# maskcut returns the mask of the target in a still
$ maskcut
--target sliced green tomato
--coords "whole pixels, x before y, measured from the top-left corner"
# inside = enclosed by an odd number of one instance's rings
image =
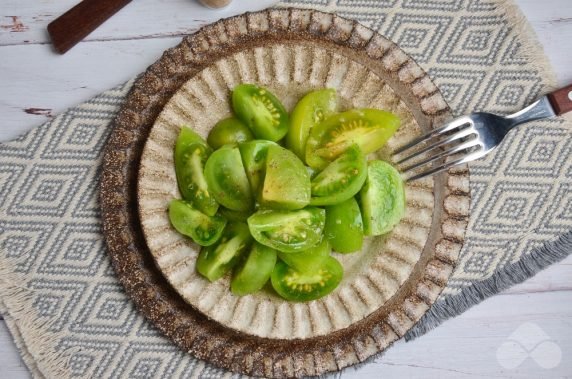
[[[261,140],[255,140],[239,144],[239,148],[242,160],[253,194],[258,194],[261,190],[264,179],[266,168],[266,160],[269,146],[277,146],[277,144],[271,141]]]
[[[276,263],[277,259],[277,252],[273,249],[255,242],[244,260],[235,269],[231,283],[231,291],[236,295],[241,296],[258,291],[264,286],[269,279]]]
[[[190,128],[186,126],[182,126],[176,141],[174,153],[175,158],[175,162],[181,159],[188,146],[195,143],[200,143],[207,146],[206,141],[198,134]]]
[[[256,138],[274,141],[278,141],[284,137],[288,131],[289,123],[289,116],[281,102],[271,92],[264,88],[251,84],[242,84],[234,88],[232,95],[232,105],[237,117],[251,129]]]
[[[332,162],[312,180],[311,185],[312,198],[310,203],[313,205],[331,205],[340,203],[351,198],[358,193],[366,180],[367,172],[367,163],[366,158],[357,145],[353,145]]]
[[[242,254],[249,248],[252,243],[252,238],[249,232],[247,225],[243,223],[229,223],[225,229],[220,239],[217,244],[205,247],[201,251],[197,259],[196,266],[198,272],[212,282],[220,278],[238,263]]]
[[[278,254],[279,258],[291,267],[300,272],[316,272],[322,264],[325,259],[330,256],[331,248],[326,238],[321,243],[315,247],[303,251],[291,253],[285,253],[281,252]]]
[[[219,206],[214,197],[210,194],[207,182],[204,173],[204,168],[207,160],[212,151],[207,145],[200,142],[188,144],[175,161],[175,168],[179,189],[184,199],[188,201],[197,209],[210,216],[214,216]]]
[[[221,207],[220,207],[218,211],[219,214],[223,217],[229,221],[234,222],[246,222],[246,221],[250,215],[250,212],[246,212],[231,210],[227,208]]]
[[[338,286],[342,279],[343,275],[343,268],[339,262],[333,257],[327,257],[316,271],[310,272],[301,272],[294,269],[283,262],[279,261],[276,265],[271,276],[271,282],[273,287],[278,294],[285,299],[291,301],[309,301],[318,299],[330,293]]]
[[[249,183],[244,168],[238,147],[227,145],[212,153],[206,163],[204,172],[210,193],[218,203],[231,210],[246,212],[253,208],[253,199]]]
[[[334,251],[341,253],[349,253],[361,250],[364,236],[361,212],[357,201],[353,197],[343,202],[335,205],[326,207],[326,221],[324,235],[331,245]]]
[[[262,190],[261,199],[261,205],[275,209],[284,209],[288,210],[301,209],[309,203],[311,191],[310,186],[310,178],[305,167],[298,157],[290,151],[279,146],[270,146],[268,149],[265,177]]]
[[[198,244],[202,246],[209,246],[215,243],[221,235],[226,224],[226,219],[217,215],[213,216],[209,216],[193,208],[190,203],[183,200],[174,199],[169,203],[169,216],[171,223],[178,232],[193,239]]]
[[[321,242],[325,221],[325,210],[314,207],[308,207],[304,209],[295,211],[279,211],[265,210],[259,211],[248,218],[248,223],[251,233],[255,240],[262,244],[273,248],[282,252],[293,252],[305,250],[316,246]]]
[[[306,94],[296,105],[291,114],[290,127],[286,136],[286,146],[298,156],[303,161],[305,162],[306,142],[313,127],[336,112],[337,104],[337,98],[335,89],[321,89]]]
[[[388,163],[379,160],[369,161],[368,168],[368,175],[365,183],[360,193],[360,202],[364,226],[364,231],[366,235],[380,235],[389,232],[400,220],[405,212],[405,193],[403,181],[398,171]]]
[[[312,129],[306,145],[306,163],[313,168],[322,169],[326,167],[328,163],[336,158],[352,145],[357,144],[365,155],[380,149],[399,127],[400,121],[398,117],[389,112],[373,109],[353,109],[330,117]]]
[[[254,139],[254,136],[248,127],[235,117],[231,117],[222,120],[217,123],[210,132],[207,139],[208,145],[215,149],[217,149],[228,144],[237,144],[243,142],[249,141]]]

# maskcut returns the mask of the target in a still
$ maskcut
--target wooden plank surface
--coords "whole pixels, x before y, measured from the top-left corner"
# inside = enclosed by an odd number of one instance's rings
[[[175,36],[182,36],[193,32],[202,26],[218,19],[247,11],[253,11],[263,9],[277,2],[279,0],[238,0],[233,2],[226,8],[219,10],[214,10],[203,7],[197,1],[189,0],[173,0],[159,2],[155,0],[137,0],[128,5],[89,36],[85,41],[101,41],[149,38],[161,38]],[[0,45],[31,44],[44,44],[49,43],[49,37],[45,31],[48,23],[75,5],[79,0],[38,1],[34,0],[2,0],[2,5],[0,21]]]
[[[0,141],[10,140],[69,107],[130,78],[156,60],[166,48],[176,45],[180,37],[217,18],[244,10],[261,8],[273,0],[236,0],[231,8],[218,12],[204,9],[190,0],[171,0],[167,2],[140,0],[132,2],[82,43],[63,56],[56,55],[49,47],[45,27],[51,20],[75,4],[78,0],[3,0],[0,15],[0,111],[1,116]],[[530,280],[484,302],[412,343],[401,342],[373,363],[345,371],[342,378],[413,377],[436,378],[524,377],[531,378],[572,377],[572,278],[572,256],[552,266]],[[519,5],[533,26],[563,86],[572,81],[572,0],[517,0]],[[535,327],[540,328],[559,349],[563,359],[553,368],[543,368],[556,353],[545,349],[547,345],[537,344],[533,354],[536,359],[528,358],[516,368],[509,368],[521,360],[518,350],[509,350],[508,357],[496,355],[517,329],[522,333],[520,338],[529,339],[535,334]],[[0,320],[0,378],[28,378],[29,374],[20,359],[4,323]]]

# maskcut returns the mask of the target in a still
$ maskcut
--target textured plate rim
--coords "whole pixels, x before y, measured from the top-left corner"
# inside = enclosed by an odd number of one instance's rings
[[[210,320],[187,304],[168,284],[156,268],[143,240],[137,212],[136,179],[139,159],[149,130],[166,102],[183,83],[210,63],[242,47],[266,41],[297,39],[316,41],[332,47],[353,49],[360,52],[392,74],[399,85],[407,86],[419,103],[424,116],[431,119],[431,124],[437,124],[450,116],[450,111],[440,92],[422,69],[393,43],[357,22],[324,12],[289,8],[249,13],[218,21],[183,39],[182,43],[167,51],[137,79],[115,121],[115,126],[104,153],[100,192],[104,236],[112,262],[120,281],[141,312],[180,347],[197,357],[229,370],[250,375],[275,377],[317,375],[336,370],[358,363],[383,350],[409,330],[429,308],[440,294],[453,270],[463,243],[468,220],[469,201],[468,170],[466,166],[452,170],[436,178],[436,186],[444,186],[442,222],[430,261],[420,263],[416,278],[410,278],[395,297],[389,311],[378,311],[347,328],[322,336],[299,340],[274,340],[256,337],[236,332]]]

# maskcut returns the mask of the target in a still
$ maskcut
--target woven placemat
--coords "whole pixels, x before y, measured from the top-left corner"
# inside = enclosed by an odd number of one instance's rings
[[[156,331],[135,309],[115,277],[103,245],[97,195],[102,151],[111,130],[110,124],[131,86],[130,81],[60,115],[16,140],[0,145],[0,289],[2,299],[0,309],[28,367],[36,377],[166,377],[173,376],[228,377],[232,375],[194,358],[176,347]],[[494,154],[470,166],[472,206],[471,217],[459,264],[442,296],[408,336],[414,337],[505,288],[521,281],[572,252],[572,161],[563,158],[572,154],[572,127],[564,120],[546,120],[528,124],[516,129]],[[338,0],[283,1],[285,6],[312,7],[356,19],[395,41],[430,74],[457,115],[479,109],[506,114],[516,110],[554,87],[554,77],[536,41],[516,7],[504,1]]]

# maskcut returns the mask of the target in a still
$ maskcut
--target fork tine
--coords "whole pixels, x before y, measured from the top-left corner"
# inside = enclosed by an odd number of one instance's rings
[[[422,136],[417,138],[394,151],[393,155],[400,154],[422,142],[431,138],[437,135],[445,133],[459,127],[463,125],[471,122],[471,118],[464,116],[453,120],[438,128],[434,129]]]
[[[456,153],[466,149],[480,145],[477,138],[472,140],[462,143],[440,153],[423,160],[420,162],[408,166],[401,170],[402,173],[406,173],[412,170],[414,170],[428,163],[430,163],[439,159]]]
[[[480,158],[488,153],[483,149],[479,149],[479,150],[469,154],[463,157],[453,161],[445,163],[440,166],[434,167],[428,170],[415,175],[404,180],[407,182],[423,178],[427,176],[431,175],[447,170],[452,167],[466,163]]]
[[[447,144],[468,136],[474,133],[474,131],[471,127],[460,131],[442,140],[436,142],[422,149],[417,151],[406,157],[400,160],[395,164],[400,164],[411,159],[436,148]]]

